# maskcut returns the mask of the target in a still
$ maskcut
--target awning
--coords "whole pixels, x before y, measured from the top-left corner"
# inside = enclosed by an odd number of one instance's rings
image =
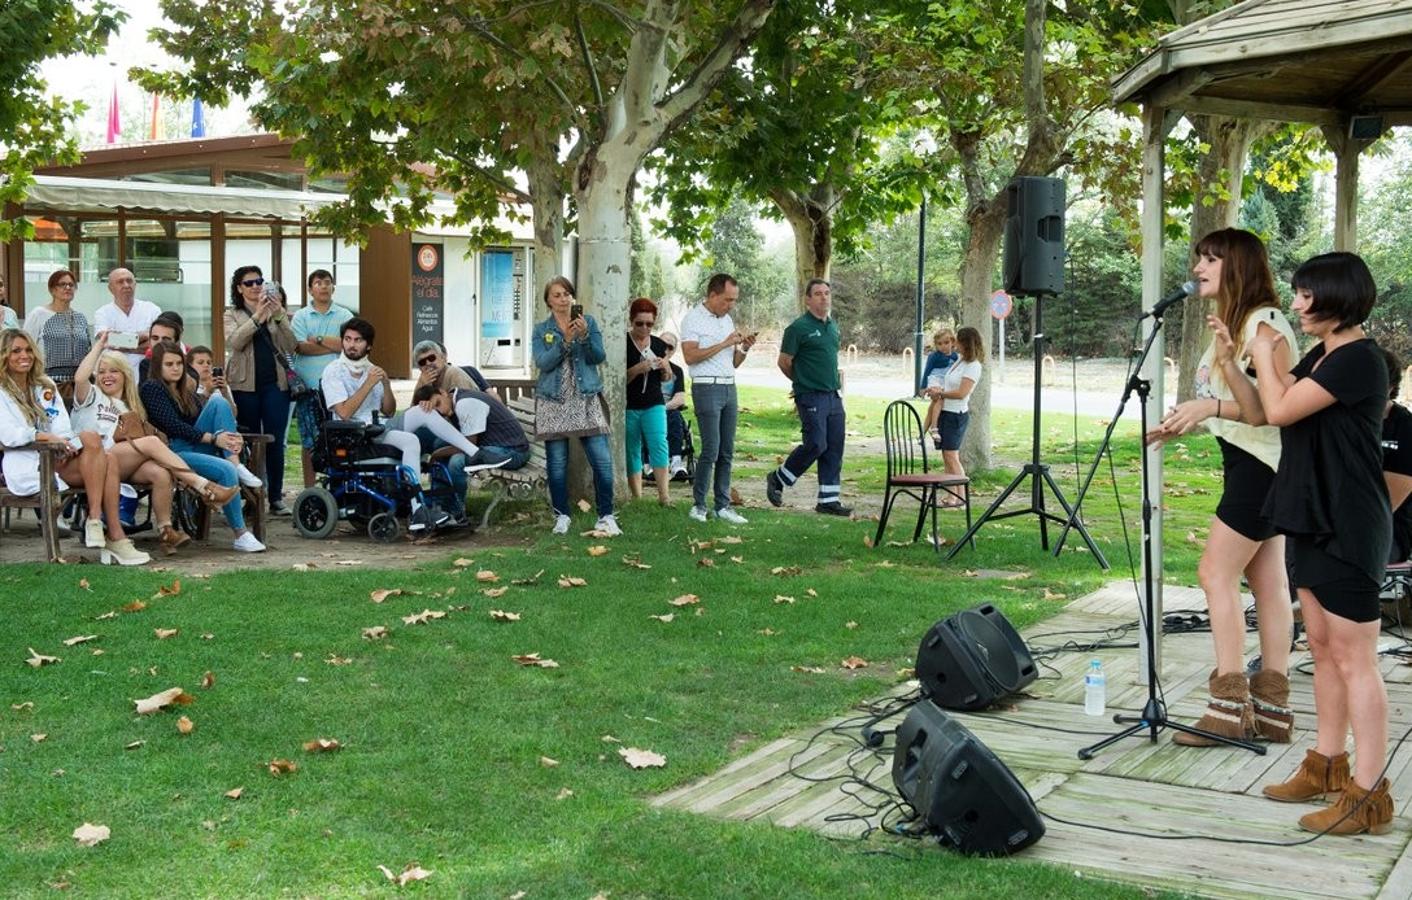
[[[298,221],[321,206],[341,201],[341,195],[217,186],[162,184],[113,180],[39,175],[30,189],[23,205],[72,212],[113,212],[119,210],[174,214],[189,213],[202,215],[221,213],[231,216],[277,219]]]

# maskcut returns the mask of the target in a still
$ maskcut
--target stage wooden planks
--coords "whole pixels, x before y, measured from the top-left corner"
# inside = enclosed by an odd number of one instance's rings
[[[1292,745],[1269,745],[1266,757],[1239,750],[1177,748],[1165,732],[1157,743],[1132,738],[1084,763],[1075,751],[1117,728],[1108,720],[1083,715],[1081,676],[1093,654],[1103,659],[1108,676],[1110,711],[1139,711],[1146,697],[1135,648],[1062,654],[1025,695],[980,714],[954,713],[1014,771],[1044,813],[1066,820],[1155,835],[1206,834],[1280,843],[1308,838],[1295,824],[1299,816],[1317,806],[1273,803],[1260,796],[1261,786],[1289,775],[1313,741],[1312,683],[1309,675],[1292,675],[1298,728]],[[1388,770],[1400,813],[1390,834],[1374,837],[1324,838],[1305,846],[1276,847],[1130,836],[1047,820],[1047,835],[1021,856],[1108,879],[1214,897],[1367,898],[1404,900],[1412,895],[1412,744],[1409,740]],[[880,754],[864,748],[858,736],[863,713],[857,712],[766,744],[705,779],[654,798],[654,805],[729,819],[765,821],[787,827],[803,827],[834,836],[857,836],[880,819],[875,811],[892,793],[890,737]],[[1208,633],[1165,636],[1163,684],[1170,709],[1185,722],[1195,720],[1203,706],[1212,653]],[[1135,618],[1136,602],[1130,583],[1115,583],[1075,601],[1025,634],[1032,647],[1058,643],[1049,633],[1094,629],[1093,637]],[[1412,668],[1385,657],[1393,742],[1412,724]],[[1167,585],[1164,592],[1166,610],[1201,610],[1205,604],[1197,589]],[[839,780],[850,771],[882,790]],[[900,714],[876,725],[888,732],[902,720]],[[878,702],[907,694],[913,686],[903,685]],[[1035,723],[1088,734],[1069,734],[1033,727]],[[1307,660],[1307,653],[1295,653],[1293,665]],[[1247,652],[1258,653],[1251,634]]]

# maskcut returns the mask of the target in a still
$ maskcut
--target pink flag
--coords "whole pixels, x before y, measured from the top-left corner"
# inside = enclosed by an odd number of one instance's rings
[[[165,139],[165,132],[160,110],[160,95],[154,93],[152,96],[152,104],[151,119],[149,139],[153,141]]]
[[[121,128],[118,107],[118,94],[116,84],[114,84],[111,96],[107,127],[107,143],[111,144],[116,142],[120,134]]]

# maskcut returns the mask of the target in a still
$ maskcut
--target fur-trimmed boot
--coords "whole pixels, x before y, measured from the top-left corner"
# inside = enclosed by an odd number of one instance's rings
[[[1210,733],[1237,739],[1248,739],[1254,736],[1255,724],[1250,695],[1250,682],[1243,672],[1220,675],[1214,669],[1209,680],[1210,697],[1206,711],[1194,727]],[[1173,743],[1186,746],[1214,746],[1219,743],[1205,737],[1178,731],[1173,736]]]
[[[1289,705],[1289,681],[1286,675],[1275,671],[1262,669],[1250,678],[1249,687],[1257,735],[1264,740],[1277,743],[1291,743],[1295,715]]]
[[[1297,771],[1284,783],[1264,786],[1262,792],[1266,797],[1282,802],[1303,802],[1324,798],[1333,798],[1352,783],[1351,779],[1348,754],[1344,752],[1328,758],[1312,749],[1307,750],[1304,759]]]
[[[1366,790],[1350,780],[1337,802],[1323,809],[1304,815],[1299,821],[1300,827],[1307,831],[1337,835],[1382,834],[1390,829],[1394,812],[1393,801],[1389,794],[1389,779],[1383,778],[1373,790]]]

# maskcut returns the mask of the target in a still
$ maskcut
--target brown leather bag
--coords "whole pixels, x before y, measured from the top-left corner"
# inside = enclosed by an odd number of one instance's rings
[[[113,434],[113,439],[115,443],[127,441],[146,436],[157,436],[166,444],[167,438],[149,422],[136,413],[130,411],[120,414],[117,426]]]

